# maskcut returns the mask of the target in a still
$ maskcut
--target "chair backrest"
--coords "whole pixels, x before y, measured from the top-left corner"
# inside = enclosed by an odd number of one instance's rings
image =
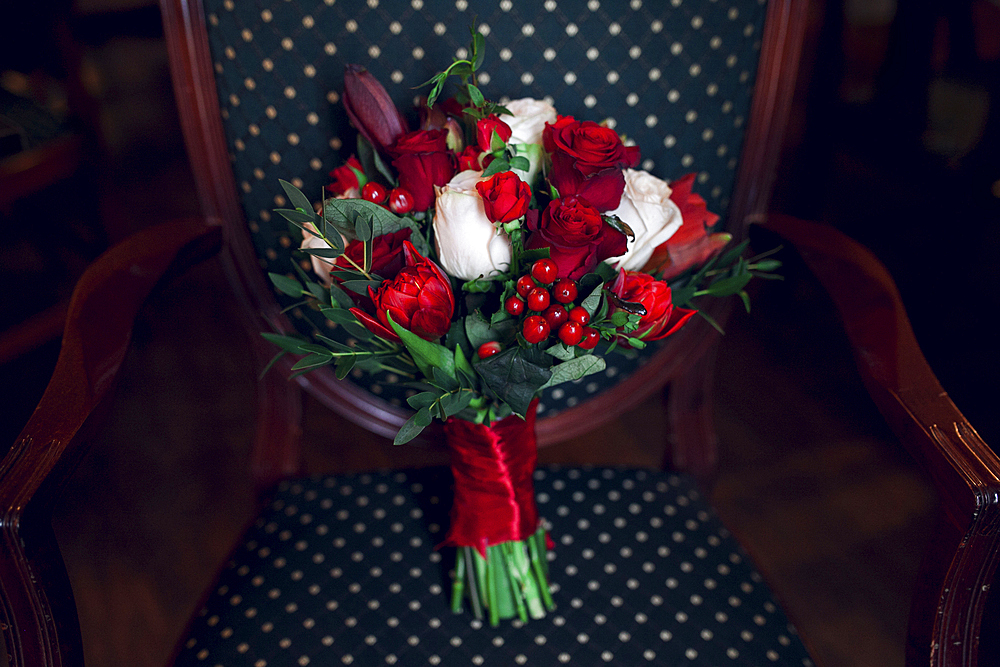
[[[719,2],[664,0],[615,3],[593,0],[503,1],[499,2],[410,0],[314,0],[302,3],[213,0],[164,0],[164,23],[185,134],[204,211],[226,225],[239,289],[263,317],[259,327],[295,328],[306,334],[327,325],[311,313],[293,308],[287,320],[278,310],[288,304],[265,283],[261,269],[287,274],[298,240],[272,210],[283,201],[277,181],[283,177],[317,198],[330,170],[352,153],[355,139],[339,100],[345,63],[362,64],[382,82],[400,109],[409,109],[422,84],[465,48],[473,22],[486,36],[488,53],[482,85],[487,95],[498,97],[550,97],[560,112],[591,120],[607,119],[641,146],[644,168],[668,180],[693,171],[711,210],[726,214],[728,228],[739,237],[745,224],[764,213],[793,89],[807,3],[790,0]],[[680,332],[651,359],[615,360],[615,369],[596,382],[555,388],[543,396],[537,428],[540,444],[570,437],[633,406],[683,371],[714,332],[703,322]],[[382,435],[392,435],[407,416],[391,377],[338,382],[331,373],[313,373],[298,380],[331,407]]]

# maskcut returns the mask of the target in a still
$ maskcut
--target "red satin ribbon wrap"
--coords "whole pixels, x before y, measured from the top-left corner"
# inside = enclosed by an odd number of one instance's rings
[[[485,557],[486,547],[503,542],[524,540],[537,531],[539,521],[533,488],[533,475],[537,458],[535,430],[535,416],[537,401],[533,401],[524,420],[514,414],[488,426],[450,417],[444,427],[455,484],[454,502],[451,513],[451,526],[444,545],[474,547]]]

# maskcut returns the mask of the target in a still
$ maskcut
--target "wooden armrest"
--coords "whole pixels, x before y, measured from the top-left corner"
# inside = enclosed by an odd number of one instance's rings
[[[765,227],[791,242],[832,298],[851,342],[862,378],[881,412],[906,448],[935,484],[941,499],[943,513],[922,576],[912,616],[908,653],[922,664],[975,664],[982,616],[1000,555],[1000,459],[983,441],[944,391],[918,346],[895,283],[883,265],[868,249],[829,226],[777,214],[770,216]],[[978,664],[994,664],[984,659]]]
[[[63,665],[57,655],[71,655],[82,665],[79,632],[71,591],[51,529],[51,493],[39,493],[39,502],[32,502],[39,489],[56,489],[73,468],[84,447],[73,446],[76,435],[109,394],[128,349],[135,317],[153,289],[177,272],[219,250],[222,239],[221,228],[201,220],[185,220],[152,227],[124,240],[97,259],[80,278],[70,302],[61,351],[50,383],[28,423],[0,465],[0,542],[0,577],[2,601],[0,619],[11,665]],[[32,632],[16,632],[14,628],[30,628]]]

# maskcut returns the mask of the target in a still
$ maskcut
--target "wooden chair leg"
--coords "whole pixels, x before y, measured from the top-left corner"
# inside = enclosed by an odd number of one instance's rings
[[[718,438],[715,431],[712,408],[712,400],[714,381],[714,369],[718,346],[717,339],[707,348],[681,377],[671,383],[665,390],[665,400],[670,430],[670,434],[664,456],[664,468],[687,472],[699,478],[708,476],[714,471],[718,456]]]

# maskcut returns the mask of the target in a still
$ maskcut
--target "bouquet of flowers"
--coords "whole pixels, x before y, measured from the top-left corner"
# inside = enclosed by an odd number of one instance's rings
[[[606,354],[640,349],[679,330],[697,311],[691,302],[702,295],[747,295],[743,288],[753,275],[770,276],[778,262],[765,258],[742,259],[743,245],[721,254],[731,236],[711,231],[718,218],[692,190],[694,174],[669,183],[638,169],[640,151],[607,126],[558,114],[545,100],[520,99],[501,104],[487,99],[475,83],[484,55],[484,37],[474,30],[468,59],[458,59],[428,82],[432,89],[420,106],[420,127],[412,131],[381,85],[363,68],[347,66],[342,103],[359,134],[356,154],[334,170],[321,202],[316,204],[288,182],[280,182],[292,207],[277,211],[303,232],[302,251],[311,257],[314,277],[295,264],[295,273],[270,276],[277,289],[313,307],[351,336],[348,343],[317,334],[311,339],[276,333],[263,334],[284,352],[302,356],[292,369],[303,373],[330,364],[341,380],[353,369],[393,372],[413,382],[408,402],[414,412],[395,438],[397,445],[415,437],[437,417],[443,421],[455,479],[455,497],[446,544],[458,547],[451,603],[457,612],[467,596],[476,615],[491,619],[541,617],[550,608],[545,533],[541,528],[531,485],[535,463],[534,412],[540,390],[605,370]],[[445,83],[458,77],[457,93],[441,101]]]

